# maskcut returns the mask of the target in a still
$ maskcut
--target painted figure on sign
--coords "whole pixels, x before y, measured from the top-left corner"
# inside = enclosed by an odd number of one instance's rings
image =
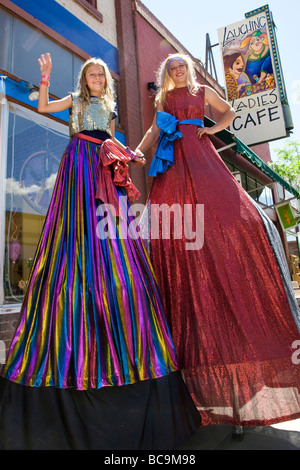
[[[250,36],[248,36],[241,42],[240,49],[243,50],[248,48],[247,57],[246,67],[245,71],[248,76],[253,84],[261,85],[268,76],[273,75],[273,69],[270,52],[270,49],[268,41],[267,34],[263,33],[259,30],[254,33]]]
[[[245,63],[242,54],[238,52],[234,52],[234,53],[224,56],[223,60],[224,64],[226,84],[228,96],[228,100],[231,101],[240,97],[246,94],[251,94],[252,86],[250,79],[244,71]]]

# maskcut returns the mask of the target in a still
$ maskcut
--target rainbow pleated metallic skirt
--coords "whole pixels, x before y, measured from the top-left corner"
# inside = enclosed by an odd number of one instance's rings
[[[85,416],[98,415],[100,409],[113,413],[106,417],[106,423],[125,412],[120,430],[125,434],[124,422],[130,418],[125,410],[134,408],[131,419],[139,419],[139,428],[147,413],[154,415],[153,401],[160,400],[154,407],[167,409],[170,417],[174,406],[183,418],[179,421],[181,438],[191,433],[199,423],[199,417],[177,372],[176,354],[164,314],[163,306],[150,262],[143,244],[139,238],[121,235],[120,228],[131,224],[129,206],[123,209],[122,217],[116,217],[96,198],[99,148],[96,144],[76,138],[69,143],[62,159],[48,212],[37,249],[20,314],[20,322],[11,345],[0,383],[0,448],[5,448],[6,437],[12,430],[9,418],[22,413],[20,409],[20,394],[38,407],[38,415],[42,416],[40,398],[49,396],[54,416],[58,405],[53,402],[62,400],[76,408],[68,411],[74,414],[89,402],[94,410],[93,414],[85,408]],[[53,444],[51,439],[42,442],[45,449],[56,445],[66,448],[115,448],[109,431],[102,432],[103,443],[97,437],[97,443],[77,441],[73,435],[73,443],[64,444],[66,435],[70,435],[70,426],[60,439],[60,444]],[[6,447],[11,448],[41,448],[34,437],[30,444],[20,436],[21,445],[13,444],[13,436]],[[153,447],[147,440],[146,445],[136,432],[136,437],[131,441],[133,448]],[[103,219],[107,227],[114,226],[113,236],[103,233]],[[122,397],[116,408],[113,398],[119,389]],[[126,201],[124,188],[116,186],[115,191]],[[73,429],[80,427],[81,415],[77,424],[71,425]],[[153,386],[162,392],[153,391],[156,398],[151,398]],[[169,424],[172,429],[176,427],[172,418]],[[140,404],[138,400],[147,398],[146,403]],[[13,408],[15,394],[18,405]],[[158,418],[157,429],[163,424]],[[32,423],[33,434],[38,431]],[[118,434],[117,423],[113,432]]]

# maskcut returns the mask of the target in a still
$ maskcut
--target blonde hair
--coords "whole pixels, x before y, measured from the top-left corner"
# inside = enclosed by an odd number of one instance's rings
[[[115,108],[114,91],[114,82],[110,72],[106,63],[98,58],[89,58],[82,66],[78,78],[77,86],[76,91],[80,100],[84,105],[88,105],[90,102],[90,93],[89,89],[87,85],[86,76],[87,71],[90,66],[97,65],[102,67],[105,75],[105,84],[103,90],[103,95],[102,97],[108,109],[113,112]]]
[[[161,64],[157,72],[157,83],[159,90],[156,96],[155,100],[156,106],[160,104],[162,107],[165,101],[168,91],[169,91],[175,88],[175,83],[171,78],[168,72],[168,66],[170,62],[178,58],[184,61],[186,65],[187,69],[187,84],[189,91],[192,95],[195,95],[201,85],[197,81],[196,74],[193,62],[189,56],[184,54],[177,53],[175,54],[170,54]]]

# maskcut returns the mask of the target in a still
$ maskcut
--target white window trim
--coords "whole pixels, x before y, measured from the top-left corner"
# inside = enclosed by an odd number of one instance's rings
[[[0,308],[2,311],[4,304],[4,289],[3,285],[4,265],[5,239],[5,222],[5,211],[6,191],[5,184],[7,164],[7,152],[8,130],[8,123],[9,113],[8,102],[6,98],[5,87],[5,83],[3,77],[0,80],[0,221],[1,219],[0,228]]]

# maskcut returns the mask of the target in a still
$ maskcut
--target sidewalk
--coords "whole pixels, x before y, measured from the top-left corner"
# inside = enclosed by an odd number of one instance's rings
[[[284,423],[268,427],[254,427],[244,428],[244,437],[240,440],[232,439],[232,426],[209,426],[203,427],[179,450],[270,450],[300,450],[300,419]]]

